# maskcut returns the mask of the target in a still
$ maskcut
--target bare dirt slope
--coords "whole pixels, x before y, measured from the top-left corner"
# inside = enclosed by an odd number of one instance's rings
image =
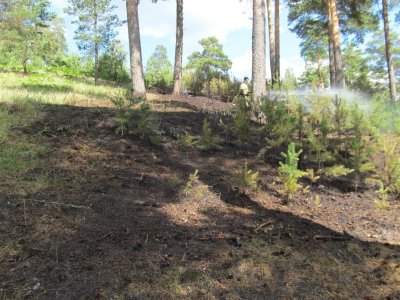
[[[227,110],[230,104],[204,99],[187,98],[177,99],[151,95],[165,141],[164,146],[154,146],[144,139],[132,136],[120,137],[115,133],[113,109],[105,107],[42,106],[39,121],[17,130],[15,135],[29,135],[36,138],[49,149],[39,158],[43,164],[34,171],[23,175],[27,179],[45,175],[50,184],[46,191],[22,196],[12,186],[0,192],[0,299],[173,299],[186,298],[203,299],[400,299],[400,204],[391,202],[391,212],[381,212],[373,208],[373,191],[367,187],[356,193],[344,182],[313,186],[310,192],[301,192],[292,203],[283,206],[278,191],[280,183],[275,165],[257,157],[259,147],[256,140],[243,149],[232,142],[225,143],[218,121],[226,116],[214,112]],[[211,121],[215,133],[221,136],[221,149],[207,152],[181,146],[176,139],[176,133],[185,131],[199,135],[204,117]],[[246,160],[249,168],[260,173],[261,179],[258,190],[242,193],[235,190],[232,183]],[[197,168],[200,179],[191,190],[184,189],[189,177]],[[312,195],[320,195],[321,207],[315,208]]]

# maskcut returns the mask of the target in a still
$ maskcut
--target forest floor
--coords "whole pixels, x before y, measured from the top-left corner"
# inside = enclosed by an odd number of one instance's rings
[[[276,161],[269,161],[257,155],[260,149],[259,141],[254,140],[244,147],[239,147],[233,138],[226,138],[218,123],[228,117],[223,114],[231,104],[202,98],[148,95],[166,140],[162,146],[155,146],[143,139],[128,136],[122,137],[115,133],[115,108],[106,101],[96,103],[96,107],[77,102],[72,105],[40,104],[36,121],[13,128],[8,140],[29,139],[31,145],[45,148],[37,156],[38,163],[36,167],[0,184],[0,299],[235,299],[400,299],[400,201],[391,201],[389,211],[376,210],[373,204],[374,190],[366,184],[356,192],[348,182],[325,182],[316,184],[298,193],[293,201],[284,206],[279,191],[280,183]],[[219,149],[206,152],[182,146],[176,139],[176,132],[186,131],[194,135],[201,134],[203,118],[210,119],[214,133],[220,137]],[[236,190],[233,183],[246,160],[251,170],[260,172],[259,189],[243,193]],[[185,189],[189,176],[198,170],[199,181],[190,189]],[[320,207],[314,203],[315,195],[319,195]],[[11,113],[18,114],[18,109],[10,109]],[[311,185],[305,179],[302,186]],[[34,182],[34,187],[26,188]]]

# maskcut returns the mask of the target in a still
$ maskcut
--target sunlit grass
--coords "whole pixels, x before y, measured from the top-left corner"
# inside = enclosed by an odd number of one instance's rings
[[[29,129],[30,125],[40,118],[40,105],[44,104],[61,105],[74,105],[86,107],[109,107],[113,106],[110,98],[121,92],[125,88],[116,87],[106,83],[95,86],[93,80],[89,78],[70,78],[49,74],[34,74],[24,75],[10,72],[0,73],[0,175],[1,179],[0,190],[23,196],[37,193],[47,188],[52,184],[39,157],[42,153],[46,153],[46,146],[42,144],[40,134],[32,135],[23,134],[21,130]]]
[[[106,84],[95,86],[91,79],[81,78],[70,78],[57,76],[53,74],[33,74],[26,76],[14,73],[0,73],[0,102],[10,102],[12,103],[20,101],[33,101],[46,104],[66,104],[84,106],[111,106],[109,99],[124,88],[111,86]]]
[[[35,121],[38,116],[37,104],[28,100],[23,101],[17,98],[12,104],[8,103],[2,103],[0,107],[0,178],[2,178],[0,185],[1,189],[5,188],[11,192],[11,189],[19,194],[25,194],[31,189],[30,185],[37,186],[33,189],[38,190],[37,180],[43,181],[43,178],[36,177],[25,179],[24,174],[38,167],[40,163],[37,158],[39,154],[44,152],[47,148],[35,137],[31,137],[21,134],[21,129]],[[46,184],[41,183],[40,186],[45,186]]]

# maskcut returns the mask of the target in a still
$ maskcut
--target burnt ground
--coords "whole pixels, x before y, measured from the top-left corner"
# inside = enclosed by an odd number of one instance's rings
[[[37,159],[41,162],[35,170],[20,174],[25,181],[40,177],[48,182],[41,191],[22,193],[13,185],[0,189],[0,299],[175,299],[179,298],[214,299],[400,299],[400,203],[392,200],[390,211],[380,211],[373,207],[374,189],[368,185],[356,192],[345,182],[324,182],[299,193],[289,205],[284,205],[278,192],[280,185],[276,165],[257,156],[259,149],[257,140],[241,148],[231,139],[227,142],[217,123],[224,116],[215,112],[225,111],[230,104],[205,99],[160,97],[152,95],[150,99],[157,110],[157,117],[166,142],[161,146],[155,146],[140,137],[116,135],[113,119],[115,115],[113,108],[41,105],[39,118],[35,123],[16,129],[14,135],[35,137],[37,143],[47,148]],[[194,135],[201,132],[202,120],[207,117],[211,121],[214,130],[221,138],[220,149],[207,152],[181,146],[174,133],[186,131]],[[255,191],[237,192],[232,184],[245,161],[260,174],[259,188]],[[184,190],[188,178],[197,168],[200,180],[191,190]],[[314,207],[315,194],[320,197],[320,207]]]

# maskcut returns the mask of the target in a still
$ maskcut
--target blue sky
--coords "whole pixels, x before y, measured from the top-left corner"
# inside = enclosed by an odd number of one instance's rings
[[[205,37],[216,36],[224,47],[224,51],[233,62],[231,75],[240,78],[251,75],[251,1],[227,0],[184,0],[184,64],[186,59],[192,52],[202,50],[197,41]],[[145,67],[148,59],[158,45],[166,45],[170,61],[174,62],[176,5],[174,0],[159,1],[156,5],[149,0],[141,0],[139,7],[139,18],[140,24],[143,61]],[[304,68],[304,61],[300,56],[299,41],[295,35],[288,30],[284,8],[281,17],[281,65],[284,73],[285,69],[290,67],[298,76]],[[65,28],[69,49],[73,52],[79,52],[73,39],[75,26],[71,24],[72,18],[62,12],[67,5],[67,1],[53,0],[52,7],[65,21]],[[115,4],[119,7],[116,12],[121,19],[126,19],[126,3],[122,0],[116,0]],[[128,52],[128,34],[126,25],[119,28],[119,37]]]
[[[224,47],[224,51],[233,62],[231,75],[240,79],[245,76],[251,76],[251,29],[252,25],[251,16],[251,0],[184,0],[184,49],[183,54],[185,63],[186,59],[192,52],[202,50],[197,41],[205,37],[216,36]],[[144,68],[148,59],[158,45],[164,45],[167,49],[170,60],[173,64],[175,43],[175,23],[176,5],[174,0],[159,1],[156,5],[150,0],[141,0],[139,6],[139,17],[141,33],[142,52]],[[286,8],[281,5],[281,73],[284,74],[286,69],[291,68],[298,77],[304,71],[304,61],[300,55],[299,45],[300,41],[295,34],[288,29]],[[64,14],[63,10],[67,5],[67,1],[52,0],[53,9],[65,20],[65,29],[70,52],[77,52],[76,44],[73,39],[75,27],[71,24],[72,18]],[[118,7],[116,12],[122,20],[126,20],[126,4],[124,0],[114,0]],[[128,33],[126,24],[119,29],[119,37],[128,52]],[[269,77],[269,59],[267,59],[267,77]]]

